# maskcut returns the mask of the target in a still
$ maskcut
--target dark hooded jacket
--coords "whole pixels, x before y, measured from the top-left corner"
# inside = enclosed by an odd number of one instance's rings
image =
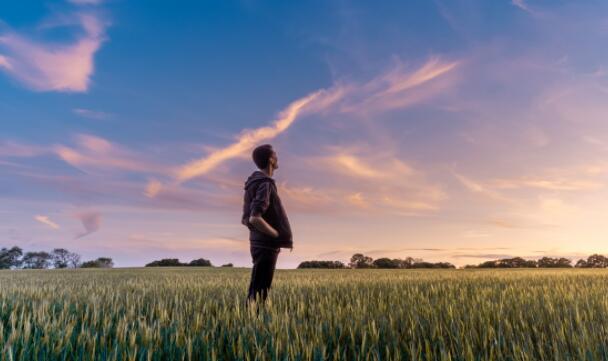
[[[289,221],[278,194],[276,185],[273,179],[260,171],[255,171],[250,175],[245,183],[244,202],[243,208],[242,223],[247,226],[250,231],[250,245],[257,246],[268,248],[291,248],[293,244],[292,238],[292,234]],[[258,214],[277,231],[280,235],[276,238],[259,231],[249,223],[249,216]]]

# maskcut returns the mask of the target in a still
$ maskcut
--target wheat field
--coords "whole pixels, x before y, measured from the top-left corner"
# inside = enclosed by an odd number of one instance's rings
[[[268,302],[258,313],[244,304],[250,273],[246,268],[138,268],[95,270],[24,270],[0,272],[0,346],[3,360],[552,360],[608,360],[608,271],[599,270],[277,270]]]

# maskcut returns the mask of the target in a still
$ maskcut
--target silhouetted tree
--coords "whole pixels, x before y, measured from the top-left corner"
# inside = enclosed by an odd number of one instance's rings
[[[580,268],[587,268],[587,261],[583,259],[579,259],[575,265],[575,267]]]
[[[321,261],[314,260],[310,261],[305,261],[300,263],[297,268],[299,269],[310,268],[336,269],[341,269],[346,268],[345,264],[339,261]]]
[[[221,265],[221,267],[233,267],[233,264],[232,263],[229,263]]]
[[[98,259],[84,262],[79,266],[82,268],[112,268],[113,266],[113,262],[111,258],[105,257],[99,257]]]
[[[206,267],[212,267],[212,265],[210,261],[206,259],[202,258],[198,259],[196,259],[191,261],[189,264],[189,266]]]
[[[571,262],[569,259],[565,258],[561,258],[541,257],[537,262],[538,267],[541,268],[564,268],[573,267],[571,266]]]
[[[8,269],[20,267],[22,263],[21,257],[24,253],[20,247],[15,246],[9,249],[3,247],[0,251],[0,269]]]
[[[533,268],[537,267],[537,262],[534,260],[526,260],[520,257],[516,257],[512,258],[508,258],[496,260],[488,261],[481,263],[477,268]]]
[[[435,263],[420,261],[422,262],[417,262],[412,265],[411,268],[444,268],[446,269],[451,268],[455,268],[456,267],[452,264],[447,262],[439,262]]]
[[[412,267],[415,262],[419,262],[423,261],[420,259],[416,259],[411,257],[407,257],[404,259],[394,259],[393,261],[398,263],[399,268],[405,269],[412,268]]]
[[[182,266],[186,266],[187,264],[182,263],[177,259],[160,259],[162,260],[157,260],[149,263],[144,266],[147,267],[171,267]]]
[[[53,266],[56,268],[78,267],[80,261],[80,257],[78,254],[71,252],[66,249],[61,248],[57,248],[52,251],[52,256]]]
[[[602,255],[598,254],[592,254],[592,255],[588,257],[586,261],[582,260],[579,260],[576,265],[576,267],[587,268],[604,268],[608,267],[608,258]]]
[[[371,263],[377,268],[385,268],[387,269],[400,268],[401,263],[400,260],[396,259],[383,258],[379,258],[375,260]]]
[[[22,259],[23,268],[30,269],[45,269],[49,267],[52,260],[52,256],[47,252],[42,251],[40,252],[26,252]]]
[[[349,267],[354,268],[372,268],[373,266],[373,259],[360,253],[355,253],[351,258],[349,265]]]

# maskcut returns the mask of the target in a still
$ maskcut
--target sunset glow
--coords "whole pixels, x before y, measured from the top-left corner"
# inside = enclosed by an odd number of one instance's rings
[[[158,258],[209,259],[215,264],[251,265],[247,229],[240,223],[244,181],[255,168],[250,158],[253,147],[268,142],[278,151],[279,167],[274,177],[293,230],[294,251],[283,250],[277,268],[293,268],[306,259],[347,261],[356,251],[374,257],[414,257],[463,265],[503,257],[585,257],[592,253],[608,253],[605,216],[608,212],[608,53],[605,49],[607,3],[596,1],[434,1],[373,3],[320,1],[273,5],[252,1],[176,4],[94,0],[73,0],[52,4],[3,4],[0,19],[0,193],[0,231],[3,247],[17,245],[27,250],[48,250],[62,246],[87,258],[110,256],[118,267],[139,266]]]

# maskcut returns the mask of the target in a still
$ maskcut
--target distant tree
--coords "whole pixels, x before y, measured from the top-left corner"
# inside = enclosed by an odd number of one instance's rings
[[[30,269],[44,269],[48,268],[51,264],[52,259],[52,255],[47,252],[42,251],[40,252],[26,252],[22,259],[23,268]]]
[[[339,261],[321,261],[314,260],[310,261],[305,261],[300,263],[297,268],[299,269],[312,268],[335,269],[341,269],[346,268],[345,264]]]
[[[19,247],[15,246],[9,249],[3,247],[0,251],[0,269],[7,269],[16,268],[20,267],[22,263],[21,257],[23,254],[23,250]]]
[[[569,259],[564,257],[560,257],[557,262],[557,267],[564,268],[571,268],[572,266],[571,262],[573,262]]]
[[[438,262],[436,263],[421,261],[414,263],[411,268],[443,268],[445,269],[454,268],[456,267],[452,264],[447,262]]]
[[[565,258],[561,258],[541,257],[537,262],[538,267],[541,268],[564,268],[573,267],[571,266],[571,262],[569,259]]]
[[[114,265],[112,258],[106,257],[99,257],[97,260],[101,268],[112,268]]]
[[[419,259],[415,259],[411,257],[407,257],[404,259],[394,259],[393,261],[397,263],[399,267],[398,268],[406,269],[411,268],[415,262],[420,262],[423,260]]]
[[[377,268],[385,268],[387,269],[400,268],[401,263],[400,260],[396,259],[382,258],[378,258],[372,262],[373,266]]]
[[[78,267],[80,260],[80,255],[71,252],[66,249],[61,248],[57,248],[52,251],[52,256],[53,266],[56,268]]]
[[[608,258],[602,255],[598,254],[592,254],[592,255],[588,257],[586,261],[582,260],[579,260],[576,265],[576,267],[587,268],[604,268],[608,267]]]
[[[372,268],[373,266],[373,259],[360,253],[355,253],[351,258],[349,265],[349,267],[354,268]]]
[[[105,257],[99,257],[98,259],[94,260],[87,261],[81,264],[80,267],[83,268],[112,268],[113,266],[113,262],[111,258]]]
[[[526,260],[520,257],[515,257],[513,258],[508,258],[496,260],[488,261],[484,262],[477,266],[479,268],[533,268],[537,267],[537,262],[534,260]]]
[[[79,254],[72,252],[70,252],[67,257],[68,268],[69,267],[73,268],[77,268],[80,267],[81,261],[81,257]]]
[[[196,259],[191,261],[188,265],[190,266],[203,267],[212,267],[212,265],[210,261],[206,259],[202,258],[198,259]]]
[[[575,265],[576,268],[587,268],[587,261],[583,259],[579,259]]]
[[[160,259],[162,260],[157,260],[149,263],[144,266],[147,267],[171,267],[182,266],[186,266],[187,264],[182,263],[177,259]]]
[[[498,266],[499,261],[497,260],[493,260],[489,261],[485,261],[475,267],[479,268],[497,268]]]
[[[232,263],[229,263],[221,265],[221,267],[233,267],[233,264]]]

